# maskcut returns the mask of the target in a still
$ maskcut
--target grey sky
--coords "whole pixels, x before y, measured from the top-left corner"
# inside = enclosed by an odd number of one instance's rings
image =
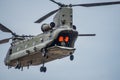
[[[47,69],[48,69],[46,73],[40,73],[39,69],[41,65],[31,67],[28,71],[25,67],[24,71],[16,70],[13,68],[8,70],[6,66],[4,64],[4,58],[10,45],[9,46],[10,41],[9,43],[0,45],[0,80],[34,80],[32,79],[39,80],[68,80],[66,79],[73,80],[120,80],[120,5],[113,5],[111,6],[95,7],[91,8],[77,7],[73,8],[74,10],[74,23],[77,27],[77,30],[81,33],[96,33],[96,37],[80,37],[78,38],[75,46],[76,50],[74,55],[75,57],[74,61],[70,62],[69,57],[51,62],[46,64]],[[48,0],[41,1],[43,0],[0,0],[0,22],[15,32],[19,34],[31,34],[36,35],[41,33],[41,24],[35,24],[34,21],[35,21],[45,14],[53,10],[58,8],[59,7]],[[116,1],[114,0],[57,0],[55,1],[60,1],[67,4],[71,3],[75,4],[82,3],[99,2],[106,1]],[[0,39],[11,37],[11,35],[0,31]],[[42,22],[45,23],[50,23],[52,20],[53,16]]]

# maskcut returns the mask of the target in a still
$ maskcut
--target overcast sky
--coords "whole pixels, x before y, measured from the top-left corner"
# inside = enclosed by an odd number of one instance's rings
[[[12,68],[8,70],[7,66],[4,65],[4,59],[8,50],[10,46],[10,42],[5,44],[0,45],[0,80],[53,80],[104,80],[120,80],[120,5],[110,5],[112,6],[94,7],[89,8],[81,7],[74,7],[74,12],[73,22],[77,27],[78,32],[81,33],[96,33],[96,37],[79,37],[76,42],[75,46],[76,50],[74,55],[75,57],[74,61],[69,61],[69,57],[62,59],[53,61],[46,64],[45,65],[47,68],[47,72],[42,74],[39,70],[39,69],[41,65],[36,66],[32,66],[29,70],[25,68],[24,67],[24,71],[17,70],[13,68]],[[54,4],[48,0],[0,0],[0,22],[18,34],[27,34],[36,35],[41,33],[41,25],[44,23],[48,23],[52,22],[52,20],[53,16],[52,16],[40,24],[35,24],[34,21],[35,21],[47,13],[59,7],[55,4]],[[67,4],[74,3],[72,4],[85,3],[99,2],[106,1],[116,1],[114,0],[56,0]],[[2,33],[4,32],[0,31],[0,39],[11,37],[11,35],[7,33]]]

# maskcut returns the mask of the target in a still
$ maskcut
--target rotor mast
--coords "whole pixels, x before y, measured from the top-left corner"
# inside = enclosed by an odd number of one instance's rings
[[[56,1],[54,0],[49,0],[52,2],[58,5],[60,8],[52,11],[42,17],[35,21],[35,23],[40,23],[46,19],[54,14],[63,8],[66,8],[64,7],[69,8],[70,8],[78,6],[85,7],[93,7],[102,6],[115,5],[120,4],[120,1],[104,2],[92,3],[78,4],[71,4],[67,5]]]
[[[52,2],[56,4],[60,7],[60,9],[56,14],[53,19],[53,23],[54,21],[56,25],[56,27],[60,27],[66,25],[70,27],[72,27],[73,17],[72,18],[73,13],[72,8],[70,5],[62,4],[64,3],[57,2],[53,0],[49,0]]]
[[[67,26],[72,27],[73,18],[72,15],[73,15],[72,8],[70,7],[61,7],[61,8],[56,14],[53,19],[53,21],[56,25],[56,27],[64,26],[65,25],[69,25]]]

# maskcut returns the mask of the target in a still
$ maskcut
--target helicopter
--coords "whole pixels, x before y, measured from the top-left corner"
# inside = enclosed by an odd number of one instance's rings
[[[44,16],[34,22],[36,23],[40,23],[46,19],[54,14],[56,15],[53,17],[53,21],[50,23],[49,24],[45,23],[41,25],[41,29],[43,33],[39,34],[35,36],[31,35],[19,35],[15,33],[11,30],[2,24],[0,22],[0,30],[4,32],[11,33],[12,35],[12,37],[1,40],[0,39],[0,44],[3,44],[9,42],[9,40],[12,40],[11,45],[6,55],[4,62],[7,67],[8,65],[8,68],[14,67],[16,69],[21,69],[23,72],[23,67],[27,67],[29,70],[29,66],[34,66],[42,64],[42,65],[40,68],[40,72],[46,72],[47,70],[46,66],[45,68],[45,63],[50,62],[57,59],[61,59],[70,56],[70,61],[74,60],[74,55],[73,55],[76,49],[74,47],[76,40],[78,37],[79,36],[96,36],[96,34],[79,34],[77,30],[75,25],[73,25],[73,7],[80,6],[85,7],[89,7],[104,6],[109,5],[120,4],[120,1],[108,2],[93,3],[81,4],[68,4],[70,5],[63,4],[54,0],[49,0],[52,2],[58,5],[59,7],[59,8],[50,12]]]

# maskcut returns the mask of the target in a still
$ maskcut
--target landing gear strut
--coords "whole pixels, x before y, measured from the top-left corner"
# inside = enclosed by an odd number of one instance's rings
[[[20,69],[21,67],[21,65],[19,61],[17,61],[15,68],[16,69]]]
[[[47,69],[44,65],[44,63],[42,67],[40,67],[40,72],[46,72],[47,70]]]
[[[44,57],[46,57],[46,49],[44,48],[41,49],[42,55]]]
[[[41,50],[43,58],[42,60],[43,66],[40,67],[40,72],[46,72],[47,70],[48,69],[44,66],[45,60],[47,57],[48,57],[46,53],[46,49],[45,48],[41,49]]]

